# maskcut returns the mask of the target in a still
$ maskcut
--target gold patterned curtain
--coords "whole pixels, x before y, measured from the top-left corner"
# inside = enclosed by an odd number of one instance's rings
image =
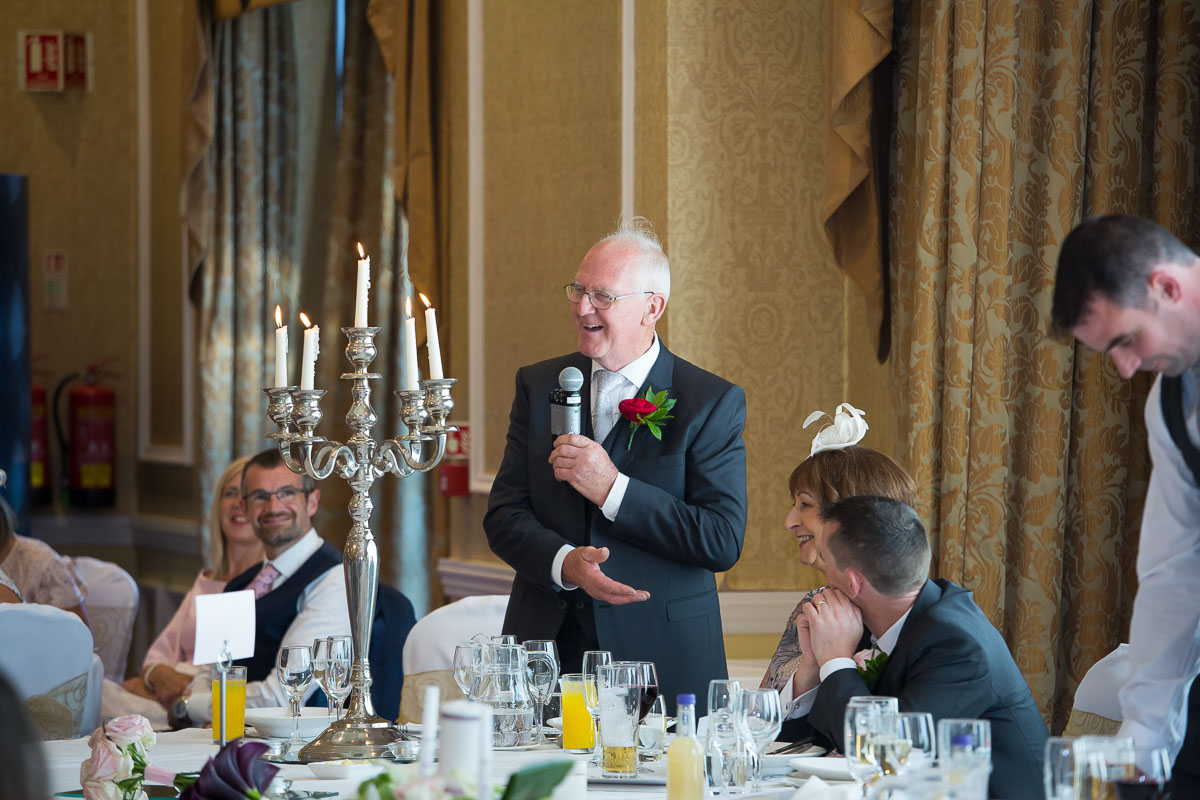
[[[895,372],[902,395],[900,429],[935,549],[933,572],[974,589],[976,601],[1005,637],[1053,731],[1063,729],[1078,679],[1125,636],[1135,587],[1133,567],[1148,463],[1140,414],[1148,381],[1122,382],[1104,358],[1047,338],[1054,266],[1060,242],[1083,216],[1105,211],[1150,215],[1196,244],[1196,127],[1200,122],[1197,2],[1179,4],[976,0],[902,0],[897,3],[897,88],[889,231],[894,308]]]
[[[830,0],[829,11],[828,127],[826,132],[822,216],[836,262],[862,291],[876,351],[881,362],[887,357],[890,341],[888,326],[888,290],[886,279],[880,189],[881,173],[887,166],[879,157],[888,140],[877,132],[886,118],[879,106],[873,73],[892,51],[893,0]],[[883,87],[883,96],[890,87]]]
[[[406,298],[412,298],[414,315],[420,319],[424,309],[416,293],[423,292],[436,304],[439,288],[436,252],[424,249],[437,241],[433,186],[423,187],[415,176],[432,171],[432,151],[403,144],[415,138],[415,93],[410,79],[407,91],[398,90],[377,36],[375,2],[348,0],[345,4],[345,53],[341,74],[341,118],[332,188],[331,219],[320,300],[322,327],[330,332],[318,368],[318,384],[329,389],[324,404],[339,417],[350,405],[350,385],[337,377],[349,367],[342,353],[344,340],[338,328],[352,323],[357,243],[361,242],[371,257],[370,325],[382,327],[375,340],[378,353],[371,368],[383,378],[373,383],[371,403],[378,419],[373,434],[378,440],[401,434],[398,405],[391,391],[400,387],[404,368],[403,336]],[[428,522],[430,486],[428,475],[419,474],[403,479],[385,475],[375,486],[373,528],[379,548],[382,578],[404,591],[421,615],[429,608],[433,553]],[[387,42],[397,63],[409,64],[411,59],[402,52],[404,43],[413,44],[413,58],[427,58],[430,23],[427,16]],[[339,536],[348,526],[344,510],[350,491],[340,480],[323,488],[322,510]],[[432,116],[427,87],[421,112],[427,125]],[[429,376],[423,346],[419,355],[421,375]],[[402,126],[410,133],[398,141],[395,131]],[[414,268],[417,255],[424,261],[420,276]],[[427,65],[423,80],[427,84],[430,78]],[[422,219],[419,236],[416,219]]]
[[[193,86],[185,129],[185,162],[189,167],[183,194],[194,299],[199,307],[200,439],[201,497],[211,497],[221,472],[234,457],[260,451],[267,423],[261,390],[271,379],[274,305],[281,300],[290,319],[295,313],[286,300],[295,297],[299,270],[293,270],[297,157],[297,87],[292,5],[276,6],[212,25],[207,4],[200,0],[194,10],[194,50],[185,54]]]

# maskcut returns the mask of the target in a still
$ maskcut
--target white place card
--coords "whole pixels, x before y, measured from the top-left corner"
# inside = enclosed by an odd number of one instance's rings
[[[194,658],[193,663],[198,666],[217,663],[223,648],[227,648],[233,659],[247,658],[254,655],[256,622],[255,613],[255,598],[252,590],[234,592],[196,595],[196,624]]]

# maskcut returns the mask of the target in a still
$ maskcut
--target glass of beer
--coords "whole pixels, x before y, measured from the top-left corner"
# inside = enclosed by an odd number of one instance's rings
[[[246,666],[231,666],[226,673],[226,741],[243,737],[245,732],[246,685]],[[212,681],[213,741],[220,741],[220,721],[221,703],[219,674],[215,673]]]
[[[644,682],[637,664],[615,664],[600,665],[597,669],[597,685],[602,757],[602,776],[609,778],[637,778],[637,758],[636,753],[640,705],[644,690]]]
[[[568,752],[581,753],[590,753],[594,745],[594,733],[592,719],[585,702],[585,689],[595,693],[595,677],[578,673],[569,673],[561,676],[561,702],[563,722],[562,748]],[[585,684],[592,684],[588,688]]]

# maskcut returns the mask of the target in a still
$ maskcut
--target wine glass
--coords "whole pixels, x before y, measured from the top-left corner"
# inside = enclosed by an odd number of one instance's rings
[[[545,705],[548,701],[557,683],[559,671],[559,661],[556,643],[552,640],[528,640],[524,644],[527,653],[543,653],[550,658],[550,667],[546,668],[546,662],[539,659],[529,660],[529,673],[531,689],[538,706],[538,725],[536,742],[540,744],[545,741],[544,722]]]
[[[313,640],[312,651],[313,677],[319,683],[327,697],[328,715],[332,716],[334,713],[332,696],[330,695],[326,677],[326,670],[328,658],[328,640],[325,636]]]
[[[328,687],[327,692],[334,701],[336,712],[336,719],[340,719],[342,706],[345,699],[351,691],[352,655],[351,637],[344,635],[328,637],[328,658],[326,676]]]
[[[753,745],[755,761],[752,777],[752,786],[754,793],[761,791],[762,756],[768,744],[774,741],[781,729],[782,717],[782,708],[778,691],[774,689],[749,689],[740,691],[735,709],[735,722],[741,732]]]
[[[591,691],[585,683],[584,697],[586,706],[595,723],[596,732],[592,756],[588,763],[589,766],[602,766],[600,738],[599,731],[600,725],[599,714],[598,695],[595,688],[597,684],[593,682]],[[596,678],[598,667],[612,663],[611,651],[584,651],[582,658],[582,674]]]
[[[897,732],[899,737],[908,743],[908,752],[902,764],[902,772],[924,768],[933,764],[936,754],[935,726],[931,713],[925,712],[908,711],[897,714]]]
[[[292,733],[287,745],[289,749],[293,746],[300,746],[304,743],[299,734],[298,726],[300,713],[300,698],[311,683],[313,676],[311,649],[308,645],[287,645],[280,649],[277,671],[279,680],[283,686],[289,698],[293,723]]]
[[[1167,784],[1171,776],[1169,755],[1165,748],[1143,747],[1133,747],[1130,739],[1116,739],[1103,742],[1096,741],[1105,737],[1083,737],[1085,761],[1084,773],[1089,777],[1088,786],[1094,796],[1115,796],[1116,800],[1160,800],[1167,796]],[[1107,786],[1111,792],[1105,794],[1101,786]]]
[[[843,741],[846,760],[851,776],[860,787],[864,787],[866,781],[880,775],[881,771],[871,750],[871,739],[880,729],[883,714],[898,714],[898,700],[893,697],[871,696],[855,696],[847,702],[844,720],[844,736]]]
[[[456,683],[466,698],[472,699],[475,677],[475,645],[469,644],[460,644],[455,647],[452,664],[453,674]]]
[[[1083,762],[1076,757],[1082,750],[1077,751],[1075,737],[1049,737],[1045,747],[1044,772],[1044,784],[1046,800],[1074,800],[1077,796],[1079,772]]]
[[[709,682],[708,699],[708,729],[706,746],[706,761],[709,785],[714,795],[741,785],[744,759],[740,757],[737,729],[734,720],[734,711],[741,688],[738,680],[714,679]]]

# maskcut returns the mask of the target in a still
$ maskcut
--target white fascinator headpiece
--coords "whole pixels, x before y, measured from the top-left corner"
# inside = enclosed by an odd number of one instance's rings
[[[841,449],[855,445],[862,439],[869,427],[863,418],[864,412],[847,403],[841,403],[836,408],[830,423],[817,432],[811,446],[810,456],[824,450]],[[829,417],[827,413],[817,410],[808,416],[802,427],[806,428],[823,417]]]

